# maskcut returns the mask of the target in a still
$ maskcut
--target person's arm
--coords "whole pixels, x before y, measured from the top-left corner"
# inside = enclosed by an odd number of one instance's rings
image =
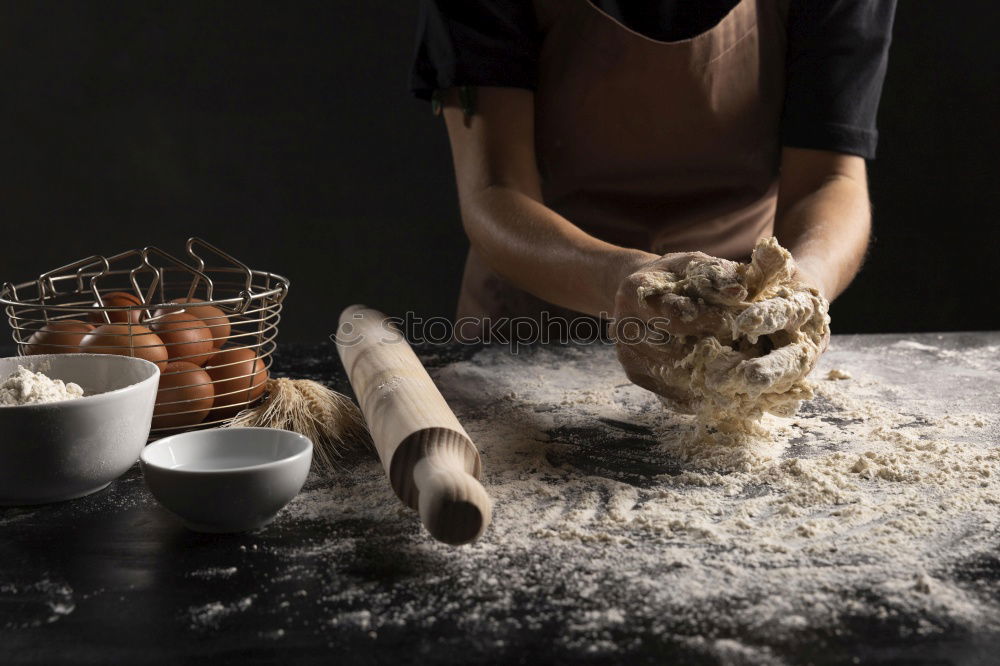
[[[774,233],[780,243],[790,250],[804,279],[816,286],[827,299],[832,301],[845,289],[860,269],[868,246],[871,226],[870,207],[864,158],[827,151],[793,148],[784,148],[782,155],[781,173]]]
[[[591,236],[543,204],[534,148],[534,94],[528,89],[482,87],[477,90],[476,113],[467,118],[458,103],[456,90],[447,93],[443,110],[451,145],[463,225],[473,247],[495,272],[514,285],[550,303],[592,315],[613,312],[615,295],[623,278],[657,256],[641,251],[619,247]]]

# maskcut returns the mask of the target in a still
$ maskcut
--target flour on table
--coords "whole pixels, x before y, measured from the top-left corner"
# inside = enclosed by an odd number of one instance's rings
[[[83,389],[78,385],[72,382],[66,383],[59,379],[53,379],[41,372],[34,372],[24,366],[18,366],[18,370],[7,377],[0,386],[0,406],[14,406],[44,403],[75,399],[83,396]]]
[[[494,522],[477,543],[457,550],[434,542],[417,525],[418,517],[396,501],[376,461],[302,493],[275,524],[292,526],[301,520],[330,522],[329,539],[270,552],[287,560],[291,585],[315,579],[320,597],[338,608],[325,626],[332,631],[378,636],[402,626],[435,628],[462,618],[460,627],[497,652],[549,627],[557,654],[624,656],[652,648],[650,640],[724,663],[781,664],[804,650],[831,643],[849,655],[860,626],[914,644],[937,635],[1000,631],[1000,589],[986,574],[1000,544],[1000,459],[996,391],[1000,357],[982,348],[913,369],[914,348],[838,349],[838,340],[818,364],[820,377],[835,368],[853,375],[852,381],[818,381],[813,396],[793,417],[763,416],[771,451],[737,448],[714,469],[702,458],[686,463],[683,452],[697,419],[664,410],[654,395],[627,382],[610,348],[540,349],[512,356],[503,349],[489,349],[431,373],[482,454],[485,487],[495,501]],[[324,587],[332,562],[347,568],[383,567],[406,583]],[[976,378],[994,388],[970,400],[953,387]],[[346,539],[341,524],[372,524],[364,538]],[[379,543],[391,543],[394,556],[378,560]],[[430,606],[419,601],[425,594],[438,601]]]
[[[19,608],[17,620],[5,622],[0,628],[11,630],[24,630],[54,623],[73,613],[76,608],[73,588],[63,581],[46,578],[27,584],[14,584],[0,579],[0,601],[12,608]]]
[[[217,601],[210,602],[202,605],[189,607],[187,614],[190,620],[190,626],[195,629],[218,628],[223,620],[234,614],[241,613],[250,609],[257,595],[250,595],[228,603]]]
[[[382,467],[370,451],[345,451],[341,469],[327,478],[314,477],[267,528],[242,536],[226,561],[191,563],[191,576],[203,592],[181,616],[195,638],[252,626],[276,644],[306,633],[325,638],[333,650],[428,636],[426,645],[454,645],[464,663],[532,661],[567,663],[702,663],[747,664],[867,663],[891,654],[900,664],[927,661],[927,646],[958,645],[964,650],[1000,629],[1000,584],[996,576],[1000,539],[1000,337],[980,334],[961,347],[933,336],[914,336],[913,345],[897,345],[898,336],[835,338],[815,369],[821,379],[834,367],[854,376],[850,381],[816,381],[815,394],[793,417],[761,416],[771,435],[766,451],[737,446],[715,466],[680,454],[697,425],[696,418],[665,410],[655,395],[628,382],[610,346],[477,351],[429,372],[482,454],[484,486],[495,502],[493,522],[479,541],[459,549],[435,542],[394,495]],[[251,603],[232,586],[250,576],[262,594]],[[214,569],[237,566],[230,578]]]
[[[187,575],[193,578],[207,579],[222,578],[229,578],[235,575],[238,571],[238,567],[210,567],[189,572]]]

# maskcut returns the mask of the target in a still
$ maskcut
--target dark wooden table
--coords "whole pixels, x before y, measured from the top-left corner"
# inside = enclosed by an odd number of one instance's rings
[[[475,620],[477,599],[451,593],[478,583],[454,571],[462,554],[427,542],[415,518],[403,511],[396,521],[342,518],[333,523],[302,518],[276,521],[264,529],[239,535],[204,535],[187,531],[150,497],[136,466],[104,491],[75,501],[37,507],[0,509],[0,664],[283,663],[567,663],[627,661],[633,663],[719,663],[716,659],[659,639],[653,627],[635,627],[621,639],[632,641],[633,649],[612,655],[564,651],[552,640],[561,632],[559,562],[550,562],[544,549],[498,565],[540,570],[552,578],[539,581],[537,590],[513,590],[511,607],[489,621],[533,619],[523,631],[503,630]],[[856,627],[848,636],[799,646],[794,654],[778,655],[794,662],[841,663],[859,655],[864,663],[976,663],[1000,656],[997,636],[945,635],[923,645],[885,633],[885,628]],[[318,379],[347,392],[348,387],[331,344],[314,347],[283,346],[276,365],[277,372]],[[384,622],[367,631],[368,613],[391,615],[391,608],[436,608],[432,615],[410,612],[419,622]],[[349,452],[343,464],[348,472],[377,477],[382,472],[366,451]],[[429,365],[438,367],[473,354],[469,348],[439,348],[421,353]],[[977,572],[983,582],[1000,580],[996,558]],[[306,491],[337,481],[309,478]],[[646,434],[624,432],[641,446],[649,445]],[[337,551],[336,541],[350,537],[356,546]],[[436,575],[439,587],[426,585],[427,577]],[[351,617],[351,622],[331,622],[330,617]],[[411,586],[419,576],[426,583]]]

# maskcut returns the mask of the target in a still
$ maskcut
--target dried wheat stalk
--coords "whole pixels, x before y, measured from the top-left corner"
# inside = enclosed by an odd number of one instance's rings
[[[267,399],[259,405],[242,411],[229,423],[228,427],[267,427],[291,430],[310,438],[314,443],[314,459],[321,471],[329,471],[333,469],[342,448],[352,441],[371,443],[363,415],[351,399],[313,380],[278,378],[268,380],[266,385]]]

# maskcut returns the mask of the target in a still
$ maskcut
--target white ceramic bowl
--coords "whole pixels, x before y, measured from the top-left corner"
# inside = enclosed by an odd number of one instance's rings
[[[159,371],[156,365],[142,359],[113,355],[85,354],[55,354],[0,359],[0,382],[16,371],[19,365],[56,379],[79,384],[84,390],[84,397],[72,400],[19,406],[0,406],[0,505],[36,504],[77,498],[102,489],[133,466],[148,438],[159,379]]]
[[[146,484],[156,499],[192,530],[203,532],[236,532],[258,528],[268,523],[300,490],[308,474],[312,459],[313,445],[307,437],[290,431],[267,428],[220,428],[177,434],[147,445],[140,458]]]

